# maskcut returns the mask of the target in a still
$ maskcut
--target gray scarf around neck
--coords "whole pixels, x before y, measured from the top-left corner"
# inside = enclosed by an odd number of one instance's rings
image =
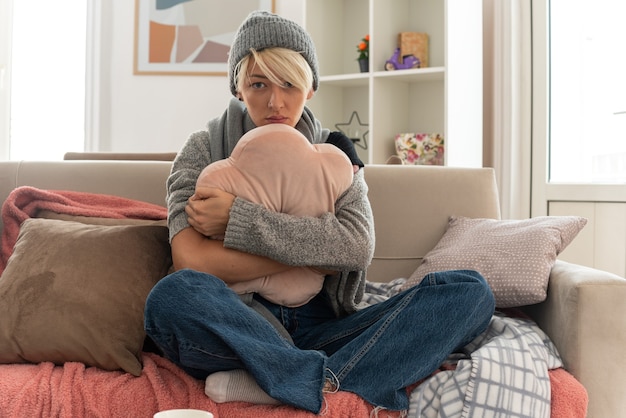
[[[211,120],[208,124],[207,128],[211,139],[210,146],[210,151],[212,156],[212,160],[215,160],[228,157],[241,137],[247,132],[256,127],[250,117],[244,104],[236,98],[232,98],[228,107],[221,117]],[[328,129],[322,128],[321,123],[316,119],[311,111],[305,107],[301,118],[295,128],[308,138],[312,144],[322,143],[326,141],[330,132]]]

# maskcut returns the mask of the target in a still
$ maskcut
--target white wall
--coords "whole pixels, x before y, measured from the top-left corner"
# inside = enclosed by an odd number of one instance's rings
[[[208,120],[222,113],[231,97],[226,76],[158,76],[133,74],[135,2],[127,0],[101,0],[101,24],[99,82],[97,91],[94,139],[98,142],[92,151],[133,152],[163,152],[179,150],[190,133],[203,128]],[[276,0],[276,13],[299,22],[303,23],[303,0]]]

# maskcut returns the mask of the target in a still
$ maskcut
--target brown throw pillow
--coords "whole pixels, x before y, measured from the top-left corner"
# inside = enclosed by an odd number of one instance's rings
[[[496,300],[496,306],[501,308],[524,306],[545,301],[550,272],[556,260],[557,255],[567,247],[587,222],[585,218],[574,216],[543,216],[522,220],[473,219],[462,217],[451,217],[446,231],[436,246],[423,258],[423,262],[410,277],[402,288],[404,290],[419,283],[426,274],[437,271],[466,269],[478,271],[488,281]]]
[[[145,300],[152,287],[167,274],[171,259],[167,228],[163,226],[141,225],[107,226],[56,220],[32,218],[23,223],[12,255],[0,279],[0,363],[40,362],[49,361],[58,364],[71,361],[78,362],[108,370],[123,370],[137,376],[141,374],[140,354],[144,342],[143,317]]]

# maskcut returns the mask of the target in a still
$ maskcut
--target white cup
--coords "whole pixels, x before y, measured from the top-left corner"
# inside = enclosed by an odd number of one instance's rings
[[[194,409],[173,409],[171,410],[165,410],[154,414],[153,418],[214,418],[213,414],[207,411],[200,410]]]

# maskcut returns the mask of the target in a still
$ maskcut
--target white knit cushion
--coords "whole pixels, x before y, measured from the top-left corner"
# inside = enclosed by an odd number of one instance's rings
[[[422,263],[404,285],[403,290],[419,283],[426,274],[438,271],[467,269],[478,271],[488,282],[494,294],[497,307],[514,307],[534,304],[545,300],[550,272],[558,254],[567,247],[587,222],[585,218],[574,216],[544,216],[521,220],[474,219],[462,217],[450,217],[447,229],[440,241],[424,258]]]

